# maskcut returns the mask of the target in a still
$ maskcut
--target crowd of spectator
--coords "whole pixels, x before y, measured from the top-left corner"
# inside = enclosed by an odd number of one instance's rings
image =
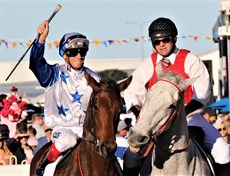
[[[35,112],[30,115],[27,114],[27,117],[25,117],[25,113],[23,107],[13,109],[14,112],[9,111],[8,115],[6,114],[7,108],[3,106],[6,101],[7,97],[0,95],[0,112],[4,109],[4,113],[0,113],[0,160],[0,165],[19,164],[28,163],[29,165],[33,157],[39,149],[51,140],[52,129],[48,128],[44,122],[43,114]],[[212,109],[205,109],[203,112],[203,117],[217,129],[220,133],[223,138],[230,144],[230,117],[229,113],[222,113],[216,114],[216,111]],[[116,136],[117,144],[117,149],[115,155],[122,168],[123,156],[124,152],[128,146],[127,136],[129,129],[132,125],[132,119],[126,118],[119,122]],[[13,106],[19,105],[18,100],[20,96],[17,95],[16,88],[12,89],[12,94],[8,96],[8,104],[11,96],[12,102],[16,104]],[[12,117],[21,108],[21,113],[22,117],[15,116],[15,118]],[[10,116],[11,116],[8,120],[12,123],[6,124],[5,118]],[[23,101],[27,102],[24,98]],[[23,103],[24,106],[27,103]],[[22,101],[22,98],[19,100]],[[15,125],[12,127],[11,125]],[[15,96],[17,99],[16,101]],[[16,120],[9,120],[14,119]]]
[[[46,137],[46,130],[42,115],[33,110],[31,114],[31,109],[28,111],[29,104],[25,96],[18,96],[18,90],[15,86],[11,88],[11,93],[7,95],[2,93],[0,96],[0,165],[17,164],[30,164],[33,157],[36,151],[46,143],[44,141],[40,142],[40,138]],[[50,132],[49,139],[51,135]]]

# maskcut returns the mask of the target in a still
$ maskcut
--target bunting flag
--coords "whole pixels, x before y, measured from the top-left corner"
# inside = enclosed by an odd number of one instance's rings
[[[131,40],[131,42],[141,42],[146,41],[150,42],[151,41],[150,38],[146,37],[141,37],[137,38],[122,39],[104,40],[100,40],[96,39],[89,42],[93,43],[95,46],[99,46],[102,45],[106,47],[108,47],[112,45],[118,44],[120,45],[124,43],[125,44],[129,44]],[[6,48],[12,47],[10,48],[16,48],[19,46],[25,47],[27,48],[31,45],[32,41],[33,40],[22,41],[10,40],[0,39],[0,47],[4,45],[5,45]],[[214,37],[211,35],[205,35],[201,34],[203,35],[182,35],[177,37],[183,39],[188,39],[190,38],[194,40],[194,41],[198,41],[201,38],[203,38],[207,40],[210,40]],[[47,41],[46,43],[49,49],[52,49],[53,47],[58,48],[59,44],[59,40],[54,40],[52,41]]]

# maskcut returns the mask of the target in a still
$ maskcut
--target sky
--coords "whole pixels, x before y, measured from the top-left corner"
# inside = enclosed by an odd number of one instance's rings
[[[62,6],[61,10],[56,15],[50,23],[50,31],[47,39],[47,43],[51,43],[56,40],[60,40],[63,35],[68,32],[79,32],[87,36],[91,43],[87,58],[92,60],[97,59],[115,59],[132,58],[141,59],[149,57],[152,51],[152,46],[148,39],[148,27],[153,20],[159,17],[167,17],[174,21],[179,31],[179,37],[177,43],[178,48],[185,48],[190,50],[194,53],[198,55],[218,48],[218,44],[213,42],[212,37],[209,41],[206,36],[212,36],[212,29],[220,13],[218,9],[221,0],[0,0],[0,41],[5,41],[8,43],[8,49],[4,43],[0,42],[0,62],[14,61],[18,61],[27,49],[26,44],[29,40],[33,40],[37,35],[37,28],[40,23],[49,18],[58,4]],[[58,50],[53,43],[50,50],[46,44],[46,49],[45,56],[47,60],[56,60],[61,59],[58,54]],[[100,41],[101,43],[97,47],[93,41]],[[29,51],[24,59],[27,62],[29,58]],[[109,41],[114,41],[114,44],[109,44]],[[140,40],[142,36],[146,40]],[[193,37],[198,36],[197,40]]]

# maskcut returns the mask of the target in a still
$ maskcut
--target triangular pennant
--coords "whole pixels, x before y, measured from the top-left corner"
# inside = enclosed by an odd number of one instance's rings
[[[12,44],[12,48],[16,48],[17,44],[18,43],[14,42]]]
[[[122,42],[127,43],[129,42],[125,39],[123,39]]]
[[[55,47],[58,48],[59,46],[59,40],[54,40]]]
[[[121,44],[121,41],[120,40],[116,40],[116,43]]]
[[[196,42],[198,40],[199,36],[193,36],[193,38]]]
[[[113,44],[114,44],[114,40],[108,40],[108,41],[110,45]]]
[[[211,38],[211,35],[207,35],[204,37],[208,40],[212,39]]]
[[[52,47],[52,43],[48,43],[48,48],[51,49]]]
[[[104,41],[102,42],[105,47],[109,47],[108,46],[106,41]]]
[[[93,42],[97,47],[101,42],[101,41],[96,39],[96,40],[93,41]]]

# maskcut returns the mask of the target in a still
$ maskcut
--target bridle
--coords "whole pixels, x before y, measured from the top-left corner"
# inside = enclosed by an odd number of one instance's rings
[[[158,136],[163,132],[165,131],[167,126],[170,122],[174,121],[174,119],[178,116],[179,110],[179,105],[177,104],[174,109],[174,110],[166,121],[160,128],[156,133],[157,137]],[[161,81],[166,82],[172,85],[179,91],[180,96],[180,98],[183,91],[174,83],[168,80],[164,79],[158,79],[158,81]]]
[[[156,142],[155,138],[161,134],[166,130],[166,128],[171,121],[172,124],[174,120],[175,122],[175,118],[178,117],[179,111],[179,102],[175,107],[173,111],[169,117],[166,121],[160,128],[156,133],[155,137],[154,138],[154,139]],[[164,79],[158,79],[158,81],[161,81],[166,82],[172,85],[179,91],[180,97],[182,97],[183,91],[174,83],[168,80]],[[177,152],[185,150],[189,147],[191,140],[189,137],[189,141],[188,141],[186,146],[181,149],[178,149],[173,152],[177,151],[175,152]]]
[[[110,87],[108,88],[104,88],[97,91],[94,91],[91,96],[90,101],[89,113],[90,127],[90,132],[93,136],[94,139],[89,139],[83,136],[82,139],[84,141],[89,142],[95,145],[96,145],[95,148],[99,146],[99,141],[96,136],[96,131],[94,127],[93,112],[93,107],[95,96],[100,93],[106,93],[104,92],[111,93],[115,93],[120,95],[120,93],[117,89]],[[81,158],[80,155],[80,148],[81,142],[78,147],[78,163],[80,171],[79,171],[81,176],[85,176],[84,175],[80,159]]]
[[[90,101],[89,113],[90,127],[90,132],[92,135],[94,139],[89,139],[83,136],[82,139],[84,141],[86,141],[96,145],[96,147],[99,146],[99,141],[96,136],[96,131],[94,127],[93,112],[93,107],[95,96],[98,94],[107,92],[108,93],[115,93],[120,95],[119,91],[117,89],[110,87],[108,88],[104,88],[97,91],[94,91],[91,96]]]

